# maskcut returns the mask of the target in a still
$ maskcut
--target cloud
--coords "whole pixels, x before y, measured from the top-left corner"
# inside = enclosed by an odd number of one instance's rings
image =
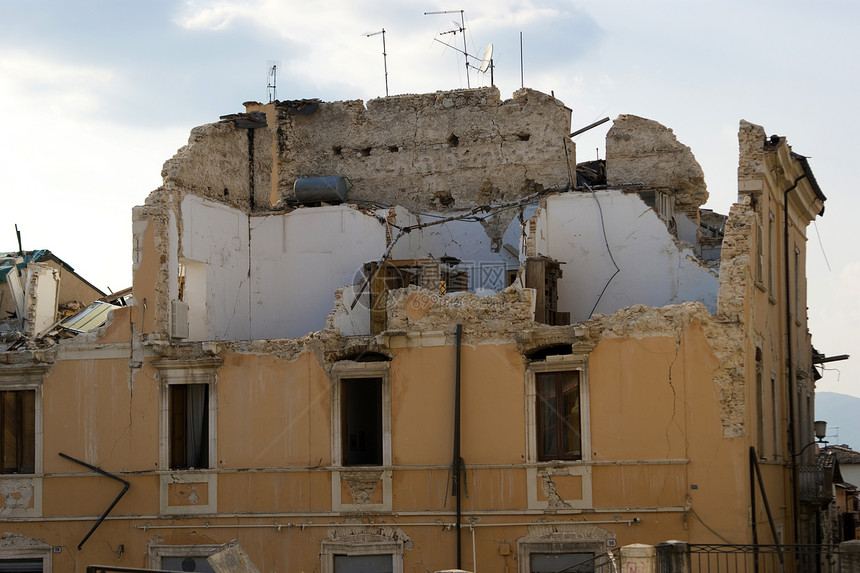
[[[198,8],[196,2],[188,2],[185,10],[174,19],[180,26],[192,30],[201,29],[218,31],[226,28],[234,19],[253,16],[253,10],[248,6],[242,3],[218,2],[203,8]]]
[[[489,77],[483,77],[473,70],[467,83],[465,76],[462,35],[443,33],[457,29],[460,21],[459,10],[449,14],[425,14],[439,9],[431,4],[420,7],[405,1],[387,3],[382,10],[378,3],[337,0],[300,9],[270,0],[187,2],[174,20],[187,31],[227,34],[242,27],[305,47],[302,52],[280,50],[281,69],[286,72],[278,92],[284,98],[313,96],[312,90],[327,92],[328,98],[363,99],[384,95],[380,39],[364,37],[366,32],[386,29],[387,69],[392,93],[411,93],[489,84]],[[490,6],[482,2],[464,0],[462,4],[467,32],[466,49],[473,65],[478,65],[488,43],[494,43],[495,74],[504,94],[519,87],[519,32],[523,30],[526,41],[525,62],[529,70],[537,73],[570,66],[596,45],[602,29],[585,12],[574,8],[567,2],[537,2],[508,1]],[[569,41],[573,38],[581,40],[574,44]]]
[[[69,64],[43,59],[21,51],[6,51],[0,55],[0,74],[5,80],[0,86],[0,99],[6,102],[14,101],[25,109],[42,113],[72,115],[95,113],[103,102],[103,95],[118,79],[109,69]],[[11,109],[7,103],[3,109]]]

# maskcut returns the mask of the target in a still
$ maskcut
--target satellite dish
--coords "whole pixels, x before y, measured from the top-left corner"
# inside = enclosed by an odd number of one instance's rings
[[[485,73],[491,64],[493,52],[493,45],[491,42],[487,47],[483,56],[482,62],[479,69],[481,73]]]

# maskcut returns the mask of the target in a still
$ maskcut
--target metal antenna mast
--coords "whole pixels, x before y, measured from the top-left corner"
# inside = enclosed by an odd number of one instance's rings
[[[463,42],[464,44],[463,53],[467,56],[465,64],[466,69],[467,85],[470,89],[469,69],[466,38],[465,32],[464,10],[447,10],[445,11],[440,11],[424,12],[424,15],[431,15],[446,14],[459,13],[461,16],[461,23],[458,29],[448,31],[440,33],[440,35],[449,34],[455,34],[459,32],[463,34]],[[455,26],[456,22],[454,22]]]
[[[382,36],[383,52],[384,62],[385,84],[385,88],[386,98],[389,94],[388,82],[387,61],[386,47],[385,40],[385,31],[383,27],[381,30],[382,31],[363,34],[367,37],[375,36],[381,34]]]
[[[267,66],[267,92],[269,104],[277,100],[276,84],[277,82],[277,69],[281,62],[270,60]]]

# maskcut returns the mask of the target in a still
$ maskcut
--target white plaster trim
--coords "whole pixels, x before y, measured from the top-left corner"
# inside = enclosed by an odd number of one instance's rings
[[[217,462],[217,369],[224,361],[219,358],[207,358],[198,360],[162,360],[151,363],[158,369],[160,383],[159,392],[159,467],[163,470],[169,470],[169,386],[175,384],[209,384],[208,406],[209,444],[209,470],[214,470]],[[161,514],[205,514],[217,512],[217,473],[213,471],[202,471],[200,470],[172,470],[160,476],[159,493],[159,509]],[[168,486],[172,483],[190,483],[193,482],[207,482],[208,503],[204,505],[172,506],[168,504]]]
[[[338,362],[333,366],[331,374],[331,412],[332,430],[331,434],[332,470],[332,510],[341,512],[364,511],[391,511],[393,503],[391,476],[392,455],[391,444],[391,384],[389,370],[389,362],[359,362],[344,360]],[[342,422],[341,409],[343,380],[357,378],[382,378],[382,438],[383,462],[381,466],[342,466]],[[382,471],[383,504],[342,504],[341,487],[344,474],[359,471]]]
[[[57,360],[93,360],[116,359],[128,359],[131,352],[131,343],[110,343],[108,344],[86,344],[79,346],[73,346],[61,344],[57,353]]]
[[[159,424],[160,428],[159,443],[159,469],[169,471],[169,386],[175,384],[209,384],[209,395],[208,399],[209,415],[209,468],[215,468],[217,459],[216,419],[217,413],[217,368],[222,364],[223,360],[219,358],[208,358],[199,360],[156,361],[151,364],[158,369],[160,382],[159,395]]]
[[[526,469],[527,481],[528,510],[542,510],[563,511],[569,509],[579,510],[593,508],[593,503],[592,493],[593,485],[592,475],[593,469],[591,465],[577,465],[577,462],[566,462],[560,468],[556,462],[547,462],[544,467],[530,467]],[[550,477],[555,476],[580,476],[582,485],[582,499],[578,500],[572,499],[565,499],[561,500],[569,507],[550,507],[550,500],[538,500],[538,485],[541,478],[540,473],[545,471]]]
[[[517,549],[518,573],[531,573],[531,553],[537,553],[561,554],[566,553],[591,553],[597,555],[606,551],[606,541],[615,538],[614,534],[600,527],[583,523],[566,526],[555,526],[555,528],[563,528],[563,530],[542,535],[530,535],[517,540]],[[542,526],[537,525],[530,527],[530,530],[538,529]]]
[[[545,360],[531,362],[526,365],[525,386],[525,408],[527,452],[527,481],[528,509],[549,510],[549,502],[537,500],[539,472],[546,471],[551,475],[559,475],[582,476],[582,499],[578,500],[562,499],[572,509],[587,509],[593,507],[592,484],[589,384],[587,366],[587,355],[582,353],[568,355],[548,356]],[[536,373],[574,371],[579,372],[582,460],[573,461],[555,460],[544,462],[538,461],[537,450],[537,413],[535,408],[536,398]]]
[[[159,475],[159,513],[163,515],[184,515],[213,514],[217,513],[217,474],[212,472],[195,470],[188,470]],[[170,485],[181,483],[206,483],[208,504],[190,505],[169,505],[169,499],[168,490]]]
[[[391,511],[393,506],[392,479],[393,471],[389,468],[383,469],[378,466],[368,467],[370,466],[358,466],[347,469],[337,470],[332,470],[331,474],[332,480],[332,510],[339,512]],[[376,468],[381,474],[380,482],[382,487],[383,501],[381,504],[357,504],[343,503],[341,494],[342,488],[341,484],[351,472],[359,472],[372,471]]]
[[[43,573],[52,573],[52,548],[48,544],[41,540],[33,539],[17,533],[5,533],[0,541],[0,561],[8,561],[24,559],[33,559],[42,558]]]
[[[11,474],[0,476],[0,494],[4,499],[4,506],[0,511],[0,518],[37,518],[42,516],[42,478],[38,477]],[[32,500],[32,507],[19,507],[9,506],[11,498],[16,502]],[[18,494],[16,498],[12,496]]]
[[[160,569],[162,565],[162,557],[208,557],[223,548],[223,545],[217,544],[202,544],[200,545],[151,545],[147,548],[147,552],[150,568]]]
[[[403,541],[359,539],[354,540],[322,541],[320,556],[322,568],[322,573],[334,573],[334,554],[353,556],[388,554],[392,555],[392,573],[403,573]],[[356,537],[367,537],[380,538],[376,535],[360,535]]]
[[[25,365],[27,366],[0,367],[0,391],[29,390],[35,390],[34,445],[35,452],[34,473],[37,477],[43,473],[43,380],[50,366],[41,364],[37,365]],[[41,515],[41,481],[38,481],[33,490],[34,497],[34,507],[27,513],[27,517],[35,517]],[[20,478],[23,474],[12,474],[10,478]],[[38,513],[35,512],[38,506]]]

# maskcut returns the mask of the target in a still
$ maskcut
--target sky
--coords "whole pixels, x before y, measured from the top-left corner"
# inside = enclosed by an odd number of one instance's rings
[[[186,143],[191,128],[243,110],[243,101],[268,101],[267,71],[277,64],[277,99],[367,100],[384,96],[386,64],[390,95],[466,88],[462,37],[475,66],[492,42],[494,82],[506,100],[521,85],[553,94],[573,110],[573,129],[625,113],[647,117],[672,128],[679,140],[690,147],[703,168],[711,198],[705,206],[725,214],[737,196],[737,132],[740,119],[764,126],[767,133],[786,136],[794,151],[806,156],[826,197],[826,213],[808,229],[808,303],[813,345],[827,355],[850,354],[853,359],[831,364],[818,389],[860,396],[860,257],[852,231],[860,200],[854,175],[860,119],[855,107],[860,93],[860,4],[854,0],[826,0],[816,3],[787,0],[518,1],[434,0],[323,0],[302,4],[281,0],[75,0],[0,0],[0,201],[0,250],[16,250],[15,224],[21,232],[24,250],[47,248],[101,289],[116,291],[131,285],[131,209],[161,184],[161,165]],[[578,162],[602,157],[608,123],[575,138]],[[490,76],[473,69],[467,79],[472,87],[490,85]],[[382,35],[366,36],[384,29],[387,59],[383,59]],[[466,32],[459,32],[462,11]]]

